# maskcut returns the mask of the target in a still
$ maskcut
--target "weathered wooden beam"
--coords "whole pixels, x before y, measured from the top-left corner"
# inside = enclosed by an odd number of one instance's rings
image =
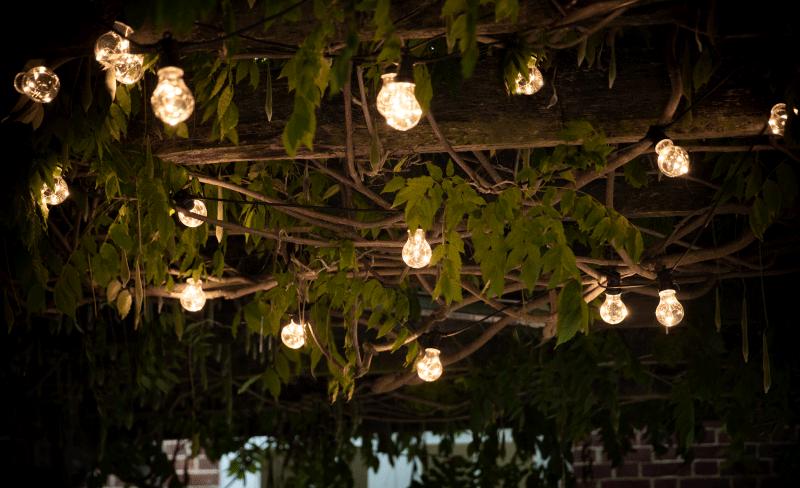
[[[598,123],[612,144],[638,142],[656,121],[671,92],[662,50],[625,48],[619,42],[617,46],[617,75],[613,88],[608,88],[608,75],[604,69],[579,67],[569,53],[560,54],[545,74],[546,84],[540,92],[532,96],[509,96],[503,86],[499,56],[481,59],[472,78],[462,82],[454,95],[443,86],[435,88],[431,109],[442,131],[457,151],[550,147],[561,143],[557,134],[569,120],[590,120]],[[237,87],[235,101],[239,109],[239,146],[222,145],[217,141],[208,142],[210,127],[199,124],[198,113],[190,123],[190,140],[162,140],[155,148],[161,156],[180,164],[211,164],[235,161],[287,158],[280,136],[293,107],[293,93],[288,93],[285,79],[273,82],[273,120],[268,122],[264,109],[265,94],[263,88],[254,91],[247,87]],[[760,132],[772,103],[762,76],[755,72],[740,70],[712,93],[694,111],[691,126],[679,124],[667,131],[672,138],[696,140],[750,136]],[[345,156],[345,126],[342,94],[325,98],[317,113],[317,127],[313,151],[301,147],[295,158],[336,158]],[[400,132],[389,128],[374,108],[375,92],[367,95],[385,149],[393,154],[435,153],[443,150],[426,120],[410,131]],[[355,110],[353,134],[356,157],[369,158],[371,140],[361,110]],[[735,67],[740,60],[728,60],[709,83],[712,87]],[[555,88],[557,102],[548,108]],[[261,78],[271,75],[265,71]]]

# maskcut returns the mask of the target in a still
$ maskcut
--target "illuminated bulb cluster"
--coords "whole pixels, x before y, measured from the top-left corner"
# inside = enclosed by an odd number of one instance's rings
[[[305,344],[305,337],[304,324],[298,324],[292,319],[288,325],[284,326],[281,332],[281,340],[286,346],[292,349],[297,349],[303,347]]]
[[[54,99],[60,88],[60,81],[57,75],[53,71],[43,66],[39,66],[33,68],[26,72],[22,72],[17,74],[14,81],[15,88],[18,92],[27,96],[37,103],[48,103]]]
[[[779,103],[774,106],[771,111],[771,115],[769,121],[768,121],[770,128],[775,135],[783,136],[784,134],[787,117],[786,106],[784,103]]]
[[[179,211],[178,213],[178,217],[181,222],[188,227],[192,227],[192,228],[200,226],[203,222],[203,221],[194,218],[183,213]],[[193,205],[191,209],[187,209],[192,213],[204,216],[207,216],[207,209],[203,202],[197,199],[193,200]]]
[[[426,348],[423,358],[420,359],[417,364],[417,372],[419,377],[423,380],[429,382],[435,381],[437,379],[442,375],[443,367],[439,357],[440,353],[440,350],[435,348]]]
[[[417,229],[413,235],[409,231],[409,238],[402,250],[402,257],[404,261],[409,267],[416,268],[422,268],[426,266],[430,263],[432,256],[432,251],[431,247],[425,238],[425,232],[421,229]]]
[[[410,129],[417,125],[421,118],[423,112],[414,94],[415,84],[410,82],[399,82],[395,81],[396,73],[382,74],[383,85],[377,97],[377,108],[381,115],[385,117],[388,125],[398,130],[405,131]]]
[[[51,188],[45,183],[42,188],[41,193],[43,202],[49,205],[57,205],[65,201],[69,194],[68,187],[64,179],[59,176],[54,176],[54,187]]]
[[[536,58],[532,57],[528,64],[528,75],[526,78],[520,72],[516,79],[515,93],[517,94],[532,95],[539,91],[544,85],[544,80],[542,75],[536,66]]]
[[[663,139],[656,145],[655,149],[658,154],[658,165],[660,170],[668,177],[675,177],[683,175],[687,173],[689,169],[689,157],[687,152],[679,146],[675,146],[672,141],[668,139]]]
[[[188,278],[184,290],[181,295],[180,300],[181,305],[189,312],[195,312],[201,310],[206,302],[206,298],[202,288],[202,281],[198,280],[197,282],[192,278]]]
[[[613,294],[609,290],[606,294],[605,302],[602,304],[599,311],[602,319],[609,324],[617,324],[624,320],[628,312],[626,307],[621,298],[621,293]]]
[[[151,103],[156,116],[161,120],[169,125],[176,126],[187,119],[192,114],[195,104],[195,99],[183,79],[183,70],[174,66],[165,66],[158,71],[159,82],[151,97]]]
[[[130,27],[120,22],[115,22],[114,29],[125,36],[120,36],[115,31],[110,31],[102,35],[95,44],[95,59],[106,68],[113,70],[116,80],[124,84],[132,84],[138,82],[144,74],[144,56],[140,54],[130,54],[130,42],[127,38],[134,32]]]
[[[683,307],[676,297],[676,293],[674,289],[667,289],[659,292],[660,300],[655,312],[657,320],[663,325],[667,327],[671,327],[677,324],[683,319],[684,313]]]

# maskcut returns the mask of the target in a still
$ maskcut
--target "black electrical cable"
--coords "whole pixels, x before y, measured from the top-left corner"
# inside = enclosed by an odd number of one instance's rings
[[[355,212],[389,213],[396,214],[404,213],[404,210],[396,209],[366,209],[330,206],[320,206],[285,203],[274,203],[259,201],[247,201],[231,199],[219,198],[200,196],[190,196],[187,198],[194,200],[207,200],[225,202],[244,204],[269,206],[276,207],[299,208],[304,209],[323,210]]]

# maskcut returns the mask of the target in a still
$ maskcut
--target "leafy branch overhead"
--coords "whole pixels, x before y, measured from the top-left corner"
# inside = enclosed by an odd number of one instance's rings
[[[674,433],[679,452],[688,456],[706,414],[740,421],[739,425],[782,424],[795,397],[777,317],[755,303],[764,279],[796,271],[797,150],[794,106],[797,86],[770,71],[770,82],[786,90],[787,116],[784,138],[759,133],[769,117],[712,122],[700,99],[714,100],[716,83],[730,100],[728,47],[709,25],[704,36],[685,27],[684,18],[667,27],[649,2],[604,2],[585,6],[546,2],[451,0],[444,2],[335,1],[225,2],[158,0],[124,7],[143,47],[169,25],[184,48],[180,60],[196,104],[194,116],[172,128],[153,116],[151,98],[159,61],[148,53],[141,82],[119,85],[83,53],[57,67],[62,86],[48,106],[22,99],[4,125],[18,132],[8,146],[20,158],[8,177],[2,221],[13,237],[4,241],[3,302],[8,331],[23,348],[9,354],[9,371],[22,378],[35,361],[44,376],[30,391],[49,385],[51,372],[69,364],[73,409],[86,397],[99,421],[99,474],[123,471],[122,455],[166,435],[190,440],[213,456],[239,448],[242,473],[293,443],[285,462],[308,466],[304,487],[326,477],[312,467],[355,457],[350,439],[363,436],[362,455],[372,463],[375,421],[444,431],[446,445],[460,428],[476,433],[471,449],[488,458],[439,460],[416,483],[424,487],[447,475],[494,478],[499,426],[518,428],[518,459],[502,471],[508,478],[557,483],[573,459],[571,446],[600,428],[609,457],[620,463],[633,429],[647,429],[659,449]],[[383,73],[405,62],[416,83],[412,92],[425,120],[402,134],[387,125],[375,102]],[[647,329],[647,354],[600,318],[601,298],[618,277],[632,318],[621,326]],[[689,175],[671,180],[659,174],[653,134],[665,133],[689,151]],[[685,322],[664,335],[653,314],[667,274],[686,310]],[[599,123],[607,108],[624,102],[634,81],[659,103]],[[429,264],[410,268],[404,256],[406,240],[420,228],[431,246]],[[544,74],[545,88],[535,96],[513,95],[510,89],[535,63]],[[445,372],[435,383],[421,384],[418,359],[435,346]],[[61,177],[69,186],[69,197],[57,207],[42,199]],[[593,81],[579,111],[567,103],[578,78]],[[240,441],[249,428],[274,434],[259,450]],[[391,442],[424,458],[420,437],[398,435]],[[537,452],[553,461],[536,473],[521,457]],[[291,320],[302,326],[294,348],[281,338]],[[737,443],[760,432],[728,425]],[[36,356],[26,344],[51,343],[54,353]],[[202,282],[202,297],[188,297],[191,281]],[[757,73],[761,84],[765,70],[748,65],[734,69]],[[57,405],[69,389],[48,389]],[[699,6],[689,23],[709,13]],[[140,443],[119,440],[135,431]],[[378,450],[391,451],[381,433]],[[652,73],[639,56],[662,70]]]

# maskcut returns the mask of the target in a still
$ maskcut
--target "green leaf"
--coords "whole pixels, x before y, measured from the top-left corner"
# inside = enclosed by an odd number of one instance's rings
[[[588,306],[583,299],[582,292],[582,287],[579,281],[575,280],[570,280],[562,289],[559,293],[557,303],[558,314],[557,323],[557,346],[571,339],[580,330],[588,331],[588,323],[589,315]]]
[[[117,309],[121,318],[124,319],[128,314],[131,308],[132,304],[132,297],[129,291],[126,289],[120,292],[117,296],[116,303]]]
[[[233,88],[231,85],[227,85],[220,95],[217,106],[217,116],[219,120],[223,120],[223,118],[233,98]]]
[[[110,303],[114,302],[122,288],[122,284],[117,280],[112,280],[108,285],[106,291],[106,297],[108,302]]]
[[[129,251],[133,249],[133,242],[129,234],[127,226],[115,223],[110,226],[109,230],[109,234],[113,241],[121,248]]]
[[[384,188],[381,193],[393,192],[397,191],[401,189],[405,186],[405,178],[395,175],[392,179]]]
[[[393,353],[402,346],[405,342],[409,335],[409,330],[405,327],[401,327],[401,328],[393,345],[391,351]]]
[[[377,337],[378,338],[382,337],[392,331],[394,326],[394,322],[391,320],[389,320],[380,328],[378,332]]]
[[[270,62],[271,61],[267,60],[267,71],[266,86],[265,90],[266,92],[265,111],[267,116],[267,120],[271,122],[273,114],[272,93],[272,87],[270,66]]]
[[[262,378],[261,374],[250,377],[246,382],[242,384],[242,386],[237,390],[237,394],[241,394],[248,390],[249,387],[256,381]]]
[[[269,390],[275,400],[277,402],[280,395],[281,387],[280,380],[277,374],[273,370],[268,368],[264,372],[262,376],[265,384]]]

